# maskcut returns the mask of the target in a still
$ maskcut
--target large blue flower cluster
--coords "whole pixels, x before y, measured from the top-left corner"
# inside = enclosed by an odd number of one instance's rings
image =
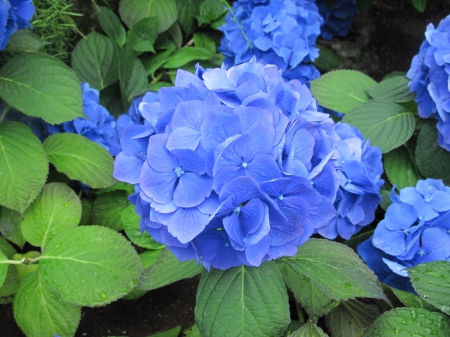
[[[90,87],[88,83],[82,83],[83,111],[88,118],[88,119],[79,117],[71,121],[65,122],[59,125],[50,125],[48,126],[50,134],[62,132],[76,133],[86,137],[90,140],[100,144],[109,151],[112,156],[116,156],[121,150],[116,132],[116,122],[114,117],[110,115],[107,109],[103,106],[100,103],[99,91]]]
[[[428,25],[425,35],[426,39],[422,44],[418,53],[413,59],[409,70],[406,76],[411,80],[409,83],[410,91],[417,94],[416,100],[418,107],[420,117],[427,118],[432,115],[438,120],[437,127],[439,131],[438,136],[439,145],[450,152],[450,92],[448,84],[450,80],[450,16],[448,16],[440,22],[436,29],[432,23]]]
[[[321,35],[324,39],[331,40],[335,36],[346,36],[351,26],[354,18],[358,12],[357,7],[356,0],[338,0],[329,7],[327,5],[327,0],[317,0],[316,3],[319,9],[319,13],[322,15],[324,22],[321,28]]]
[[[308,80],[316,78],[320,75],[315,67],[309,64],[301,64],[312,61],[318,57],[318,50],[315,46],[316,40],[320,33],[320,27],[323,21],[313,0],[239,0],[233,3],[233,8],[226,18],[226,23],[219,28],[224,33],[219,50],[225,57],[225,62],[228,66],[241,64],[248,61],[254,56],[261,62],[265,64],[273,64],[283,71],[283,75],[288,79],[299,79],[304,83]]]
[[[338,235],[345,239],[348,239],[373,221],[375,217],[375,211],[381,201],[380,189],[384,182],[381,178],[383,170],[381,150],[377,147],[371,146],[369,140],[365,141],[364,137],[357,128],[345,123],[337,123],[333,140],[336,151],[336,158],[335,165],[341,181],[334,205],[337,211],[336,217],[331,220],[329,225],[319,230],[320,234],[329,239],[335,239]]]
[[[380,222],[375,230],[373,237],[359,246],[358,251],[362,258],[377,275],[382,282],[400,289],[412,291],[407,279],[408,273],[405,269],[419,264],[439,260],[446,260],[450,258],[450,188],[444,185],[443,180],[428,179],[419,181],[415,187],[407,187],[399,191],[399,195],[395,195],[394,190],[391,194],[392,204],[388,207],[384,219]]]
[[[29,22],[34,14],[35,8],[31,0],[2,0],[0,3],[0,50],[4,49],[9,41],[11,35],[15,32],[20,29],[28,28],[32,28]]]
[[[195,75],[182,70],[178,71],[174,87],[161,89],[155,102],[141,102],[139,109],[146,123],[129,125],[121,136],[122,151],[115,159],[114,178],[136,185],[136,193],[130,198],[141,218],[141,230],[146,230],[158,241],[165,244],[181,260],[196,259],[207,267],[225,269],[240,265],[258,266],[266,260],[295,255],[298,247],[336,215],[333,204],[340,180],[333,163],[333,137],[335,124],[327,115],[317,111],[316,103],[307,87],[297,81],[285,82],[276,66],[253,61],[227,69],[204,69],[198,66]]]

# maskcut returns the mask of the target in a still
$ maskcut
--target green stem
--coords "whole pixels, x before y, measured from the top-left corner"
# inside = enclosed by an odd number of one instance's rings
[[[0,261],[0,264],[22,264],[24,263],[26,259],[24,258],[21,260],[4,260]]]
[[[232,8],[228,3],[226,0],[220,0],[221,2],[225,4],[225,5],[232,15],[233,17],[233,19],[237,24],[244,38],[250,49],[251,51],[252,49],[252,44],[245,33],[244,29],[235,15],[235,14]]]
[[[305,323],[305,319],[303,313],[302,307],[300,305],[298,301],[295,301],[297,313],[298,315],[298,320],[302,323],[304,324]]]
[[[30,259],[27,259],[29,264],[32,264],[38,261],[42,258],[42,256],[38,256],[38,257]]]
[[[1,123],[9,110],[10,110],[11,106],[7,105],[2,112],[0,116],[0,123]]]

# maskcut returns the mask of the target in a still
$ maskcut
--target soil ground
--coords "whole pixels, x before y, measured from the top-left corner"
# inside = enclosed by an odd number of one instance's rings
[[[429,0],[425,13],[418,12],[412,5],[410,0],[375,0],[374,4],[367,15],[358,15],[348,36],[328,42],[324,41],[318,42],[330,47],[342,58],[342,68],[361,70],[379,81],[387,74],[396,71],[405,72],[409,69],[412,57],[417,53],[424,38],[424,34],[427,24],[431,22],[436,26],[445,15],[439,0]],[[179,281],[170,285],[150,292],[139,299],[131,301],[121,300],[100,308],[84,308],[76,337],[126,336],[133,337],[145,337],[163,331],[168,330],[178,325],[188,328],[194,324],[194,312],[196,290],[199,280],[198,276],[191,279]],[[23,337],[24,335],[15,323],[11,305],[0,305],[0,337]]]

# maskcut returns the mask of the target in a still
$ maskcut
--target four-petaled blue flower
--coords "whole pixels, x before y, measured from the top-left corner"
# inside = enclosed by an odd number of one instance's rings
[[[0,50],[4,50],[9,41],[11,35],[18,30],[26,28],[32,28],[29,22],[33,16],[35,11],[35,8],[31,0],[2,0],[0,3]]]

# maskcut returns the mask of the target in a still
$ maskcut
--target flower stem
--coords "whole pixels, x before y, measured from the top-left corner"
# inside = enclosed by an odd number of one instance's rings
[[[7,105],[2,112],[0,116],[0,123],[1,123],[9,110],[10,110],[11,106]]]
[[[245,33],[245,32],[241,24],[237,18],[232,8],[228,3],[226,0],[220,0],[221,2],[225,4],[225,5],[232,15],[234,20],[238,26],[244,38],[250,49],[251,51],[252,49],[252,44]]]

